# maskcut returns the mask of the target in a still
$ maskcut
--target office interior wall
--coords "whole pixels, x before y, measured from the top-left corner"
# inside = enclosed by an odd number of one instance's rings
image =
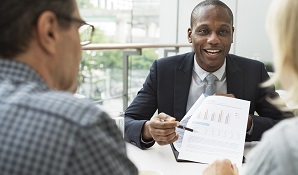
[[[265,20],[268,7],[270,3],[270,0],[264,0],[260,1],[256,0],[251,0],[247,1],[243,0],[221,0],[224,2],[230,7],[234,15],[234,25],[235,29],[234,36],[234,43],[232,44],[230,52],[238,55],[260,60],[266,62],[271,61],[272,59],[271,47],[265,29]],[[160,43],[188,43],[187,38],[187,30],[190,25],[190,15],[192,10],[201,0],[161,0],[160,17]],[[180,53],[190,50],[188,49],[180,49]]]
[[[239,0],[238,3],[237,27],[236,43],[235,52],[236,54],[259,60],[265,62],[272,61],[272,51],[270,43],[268,36],[266,32],[266,16],[271,0],[261,0],[263,1],[255,0],[251,0],[247,1],[243,0]]]
[[[177,21],[177,14],[180,12],[177,12],[177,4],[178,0],[160,0],[160,23],[159,21],[160,29],[160,38],[159,42],[162,43],[178,43],[176,39],[177,29],[177,23],[180,23],[179,17]]]

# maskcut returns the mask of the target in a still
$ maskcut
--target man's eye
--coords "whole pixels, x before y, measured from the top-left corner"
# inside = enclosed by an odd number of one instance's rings
[[[197,33],[201,35],[205,35],[209,33],[209,30],[205,29],[200,29],[202,30],[198,30]]]
[[[229,31],[227,30],[219,30],[218,34],[219,32],[219,35],[224,36],[229,34]]]

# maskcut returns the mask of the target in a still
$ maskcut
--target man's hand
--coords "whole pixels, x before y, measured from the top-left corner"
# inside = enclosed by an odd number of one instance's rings
[[[252,118],[249,114],[248,116],[247,127],[247,132],[251,129],[252,123]]]
[[[178,135],[175,131],[176,126],[178,126],[179,122],[174,120],[176,119],[164,113],[160,113],[159,115],[152,117],[150,121],[146,122],[143,127],[142,133],[142,137],[144,141],[149,140],[153,138],[159,145],[166,145],[174,142],[178,139]]]
[[[231,161],[227,159],[223,159],[225,160],[218,160],[214,161],[211,165],[210,163],[207,168],[203,171],[203,175],[237,175],[239,174],[238,169],[236,165],[231,163]]]
[[[219,96],[224,96],[228,97],[235,98],[234,94],[230,94],[218,93],[213,94]]]

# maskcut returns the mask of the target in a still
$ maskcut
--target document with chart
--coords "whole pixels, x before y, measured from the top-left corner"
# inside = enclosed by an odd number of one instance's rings
[[[237,166],[241,166],[242,162],[245,140],[247,123],[250,103],[251,102],[234,98],[221,96],[210,96],[208,97],[203,97],[195,103],[194,108],[190,110],[182,120],[181,122],[186,124],[186,127],[193,129],[193,132],[185,130],[184,131],[179,143],[174,144],[179,152],[178,159],[204,163],[211,163],[217,159],[222,159],[226,158],[237,164]]]

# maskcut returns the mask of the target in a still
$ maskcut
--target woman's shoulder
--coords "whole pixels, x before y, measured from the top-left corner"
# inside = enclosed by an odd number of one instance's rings
[[[294,117],[294,118],[287,119],[282,121],[276,125],[270,130],[267,132],[274,134],[282,133],[286,135],[292,135],[297,137],[298,140],[298,117]]]
[[[298,161],[298,149],[297,145],[298,141],[298,118],[292,118],[290,119],[284,120],[279,123],[269,130],[264,133],[260,142],[250,151],[248,157],[247,155],[248,162],[246,165],[246,174],[250,175],[251,174],[298,174],[298,168],[293,161],[296,162]]]

